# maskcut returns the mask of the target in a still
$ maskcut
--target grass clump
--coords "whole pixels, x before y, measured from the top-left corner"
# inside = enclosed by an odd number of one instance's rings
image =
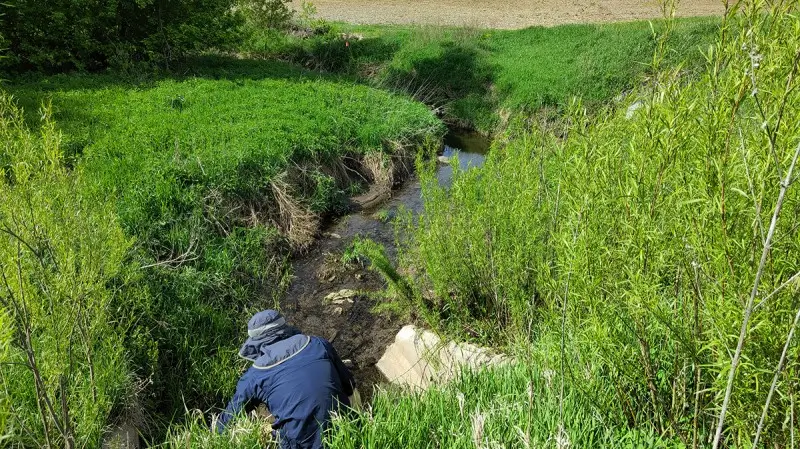
[[[680,441],[663,438],[652,432],[637,430],[628,431],[610,427],[607,418],[596,413],[588,399],[577,390],[565,390],[562,402],[556,374],[529,362],[510,366],[494,368],[481,372],[467,372],[447,385],[433,387],[427,391],[411,393],[396,389],[380,391],[376,394],[371,409],[354,418],[344,417],[334,418],[331,430],[325,435],[329,447],[341,449],[402,448],[406,447],[493,448],[579,447],[670,448],[684,447]]]
[[[573,104],[563,128],[555,133],[518,123],[505,145],[497,145],[484,168],[458,173],[449,191],[437,186],[432,178],[422,186],[427,209],[406,252],[424,292],[432,289],[433,325],[453,335],[509,347],[563,348],[545,351],[567,385],[580,390],[598,414],[611,417],[610,427],[643,429],[690,446],[711,445],[719,421],[724,447],[749,446],[764,413],[762,444],[788,447],[795,426],[794,393],[797,388],[797,345],[791,340],[797,308],[798,224],[797,156],[800,143],[799,96],[796,89],[798,26],[795,2],[776,6],[754,1],[742,3],[727,16],[716,43],[706,51],[703,70],[692,78],[679,69],[666,70],[629,96],[622,106],[640,102],[641,108],[627,117],[624,108],[608,109],[591,118],[581,103]],[[737,346],[743,347],[740,364],[732,363]],[[744,314],[750,320],[739,339]],[[765,405],[770,388],[778,392]],[[718,418],[725,402],[727,419]],[[564,421],[568,433],[577,430]]]
[[[194,412],[185,423],[171,429],[164,443],[152,446],[160,449],[185,448],[210,449],[254,449],[277,448],[278,446],[271,436],[271,426],[265,421],[257,418],[249,419],[238,419],[222,434],[216,433],[202,415]]]

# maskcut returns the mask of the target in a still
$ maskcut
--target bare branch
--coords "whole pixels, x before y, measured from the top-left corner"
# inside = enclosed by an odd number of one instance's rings
[[[752,447],[755,449],[759,441],[768,412],[773,395],[776,389],[779,377],[783,370],[787,354],[797,326],[800,321],[800,308],[798,310],[788,335],[779,361],[775,369],[775,373],[773,379],[760,419],[754,439]]]
[[[753,308],[756,310],[765,304],[771,298],[800,277],[800,272],[798,272],[778,287],[772,292],[768,295]]]
[[[800,153],[800,144],[798,144],[791,163],[784,180],[781,184],[780,191],[766,239],[753,287],[746,306],[736,350],[732,360],[726,389],[713,443],[713,449],[718,449],[726,415],[730,400],[736,373],[747,334],[749,321],[753,311],[755,298],[757,293],[771,247],[771,243],[789,184]]]
[[[198,259],[199,257],[194,252],[196,242],[194,239],[190,241],[189,246],[185,252],[177,256],[170,259],[149,264],[140,267],[140,269],[145,269],[160,266],[166,266],[170,268],[177,268],[184,264]]]
[[[36,257],[39,262],[44,268],[45,264],[41,255],[24,239],[12,230],[10,228],[0,227],[0,231],[10,236],[20,242],[28,248]]]

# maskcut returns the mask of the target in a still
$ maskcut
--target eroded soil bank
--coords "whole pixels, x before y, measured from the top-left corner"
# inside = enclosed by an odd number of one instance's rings
[[[518,29],[533,26],[550,26],[579,23],[603,23],[658,18],[663,17],[660,0],[603,0],[593,1],[525,0],[512,1],[504,0],[317,0],[313,2],[319,16],[326,19],[358,24],[421,24],[503,29]],[[681,2],[677,7],[676,15],[684,17],[720,15],[724,12],[723,3],[718,0],[694,0]],[[301,10],[302,0],[294,0],[293,5],[297,10]]]
[[[342,359],[351,359],[355,365],[354,372],[362,395],[369,399],[374,385],[385,380],[374,365],[405,323],[388,315],[372,312],[377,301],[368,294],[383,289],[385,284],[380,276],[356,264],[344,264],[341,257],[356,237],[366,237],[384,245],[391,258],[396,257],[395,230],[391,220],[401,206],[417,214],[423,209],[420,183],[416,177],[412,177],[390,196],[378,201],[373,201],[361,210],[341,218],[328,227],[322,237],[305,255],[293,261],[293,281],[281,305],[287,319],[306,333],[321,336],[331,341]],[[488,140],[475,135],[461,133],[451,134],[445,140],[443,151],[445,158],[458,152],[460,165],[465,168],[481,165],[489,146]],[[440,184],[447,185],[452,177],[452,167],[443,164],[439,166],[437,174]],[[327,296],[345,290],[357,292],[327,301]]]

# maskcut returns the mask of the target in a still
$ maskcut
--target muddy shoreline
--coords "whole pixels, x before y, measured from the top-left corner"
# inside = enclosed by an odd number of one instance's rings
[[[385,381],[375,365],[402,326],[409,323],[394,317],[372,311],[377,302],[374,293],[385,289],[385,282],[380,276],[357,263],[342,263],[342,256],[356,237],[365,237],[384,245],[390,258],[396,261],[395,230],[391,219],[401,207],[417,214],[423,210],[420,181],[413,173],[397,190],[385,193],[368,193],[354,199],[353,212],[331,223],[325,230],[322,237],[304,254],[293,259],[293,280],[280,306],[287,319],[306,333],[321,336],[330,340],[342,359],[351,359],[355,366],[353,370],[363,397],[369,401],[374,386]],[[448,158],[458,152],[460,165],[464,168],[481,165],[489,146],[489,140],[470,133],[452,133],[444,140],[443,155]],[[437,174],[440,184],[448,185],[452,176],[452,167],[441,164]],[[335,299],[328,296],[343,293]]]

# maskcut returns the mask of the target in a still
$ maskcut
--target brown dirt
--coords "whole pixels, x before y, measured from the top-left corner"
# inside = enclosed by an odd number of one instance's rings
[[[328,226],[325,235],[316,242],[305,255],[293,261],[293,280],[286,296],[281,303],[282,311],[289,322],[308,334],[320,336],[331,341],[342,359],[351,359],[355,365],[353,372],[364,400],[369,401],[372,396],[372,387],[386,380],[374,366],[402,326],[406,323],[394,317],[372,311],[376,304],[375,293],[383,290],[386,284],[378,275],[355,263],[345,265],[341,260],[342,253],[348,248],[356,236],[367,237],[386,246],[390,256],[394,256],[394,229],[392,225],[381,221],[374,216],[375,209],[370,210],[354,198],[353,208],[361,211],[347,216]],[[388,211],[393,211],[401,204],[412,207],[420,207],[420,190],[418,182],[410,180],[400,189],[389,194],[379,196],[370,204],[378,204]],[[345,289],[354,290],[361,292],[350,301],[337,304],[326,303],[325,296]]]
[[[573,23],[601,23],[658,18],[663,16],[659,0],[438,0],[313,0],[319,16],[326,19],[359,24],[420,24],[462,26],[482,28],[515,29],[537,26],[550,26]],[[683,0],[677,7],[677,16],[699,16],[722,15],[724,8],[721,0]],[[299,9],[302,0],[293,0],[294,6]]]

